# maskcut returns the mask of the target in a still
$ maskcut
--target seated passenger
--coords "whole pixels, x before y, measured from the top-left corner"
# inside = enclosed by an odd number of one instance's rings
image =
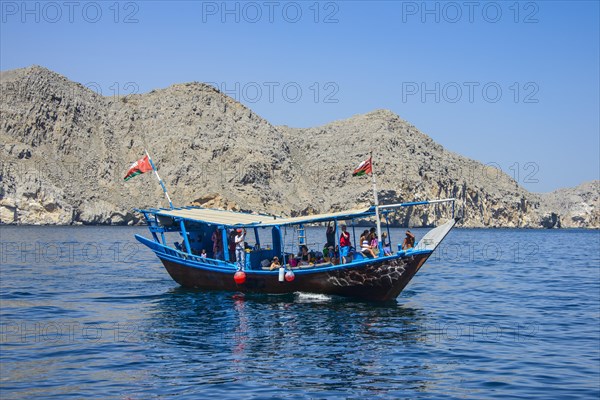
[[[336,245],[335,249],[331,249],[329,253],[330,262],[335,265],[338,265],[340,262],[340,247]],[[352,261],[352,257],[349,251],[346,257],[346,262],[350,262]]]
[[[376,256],[371,247],[370,244],[369,238],[370,234],[368,230],[365,230],[361,236],[360,237],[361,249],[361,253],[366,256],[371,256],[369,257],[375,258]]]
[[[382,244],[384,255],[384,256],[388,256],[392,255],[391,246],[391,244],[388,239],[387,234],[388,233],[384,232],[382,234]]]
[[[281,266],[280,262],[277,256],[275,256],[269,268],[270,272],[271,271],[275,269],[279,269]]]
[[[409,231],[411,230],[408,230],[404,233],[406,233],[406,236],[403,242],[402,247],[403,250],[407,250],[413,248],[415,243],[415,236]]]
[[[369,240],[370,246],[376,256],[379,255],[379,242],[378,238],[377,233],[372,230],[374,229],[371,229],[371,231],[369,235]]]
[[[310,254],[306,245],[302,245],[298,254],[298,257],[299,265],[305,265],[309,264],[310,260]]]
[[[207,254],[205,249],[202,249],[200,256],[200,257],[205,258],[207,258]]]
[[[330,246],[326,243],[323,248],[322,252],[323,256],[323,258],[328,260],[329,259],[334,257],[335,253],[334,246]]]

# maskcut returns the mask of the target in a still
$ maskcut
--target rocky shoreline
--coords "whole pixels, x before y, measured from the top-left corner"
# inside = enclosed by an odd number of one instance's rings
[[[179,84],[148,93],[117,97],[104,97],[42,66],[0,72],[1,98],[0,107],[0,223],[26,225],[135,225],[143,223],[134,208],[165,207],[162,192],[154,177],[147,174],[123,183],[123,176],[130,164],[141,156],[145,147],[150,151],[177,205],[197,205],[234,210],[251,210],[281,215],[298,215],[367,206],[371,200],[371,186],[364,178],[351,178],[351,172],[377,142],[376,161],[381,203],[454,197],[465,216],[459,227],[552,228],[600,228],[599,181],[588,182],[576,187],[545,194],[530,193],[502,171],[448,151],[410,124],[388,110],[379,110],[313,128],[301,129],[272,125],[241,104],[210,86],[200,83]],[[399,211],[390,221],[398,226],[430,226],[444,220],[450,214],[447,205]]]

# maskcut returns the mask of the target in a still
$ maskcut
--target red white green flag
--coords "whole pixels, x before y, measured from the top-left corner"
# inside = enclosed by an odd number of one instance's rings
[[[136,176],[153,170],[148,156],[146,154],[143,158],[133,163],[129,169],[124,179],[126,181]]]
[[[370,158],[360,163],[358,167],[353,172],[352,176],[361,176],[367,174],[372,174],[372,165],[371,156]]]

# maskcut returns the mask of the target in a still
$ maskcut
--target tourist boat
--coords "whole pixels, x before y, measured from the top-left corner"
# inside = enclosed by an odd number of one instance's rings
[[[135,235],[137,240],[152,250],[161,261],[172,278],[183,287],[203,289],[278,294],[301,292],[355,297],[375,301],[390,301],[397,297],[427,260],[460,218],[454,216],[454,199],[437,200],[374,206],[362,209],[308,216],[286,217],[194,207],[169,208],[137,210],[143,214],[153,239]],[[401,207],[410,207],[451,201],[452,216],[448,221],[430,230],[416,242],[413,248],[403,250],[400,244],[386,255],[379,243],[379,256],[373,258],[363,255],[357,243],[357,225],[376,217],[376,221],[388,220],[388,214]],[[343,263],[337,251],[324,258],[319,252],[321,245],[313,254],[316,259],[302,265],[296,265],[295,257],[298,247],[306,243],[305,230],[307,226],[322,226],[325,222],[335,228],[335,239],[339,243],[342,223],[346,225],[354,248]],[[230,232],[241,228],[249,233],[245,241],[252,241],[245,251],[245,263],[238,265],[228,250],[231,240]],[[224,244],[224,251],[214,255],[213,249],[214,239]],[[281,267],[270,271],[270,263],[276,255],[281,262]],[[388,223],[387,228],[388,240],[391,240]],[[380,238],[381,225],[377,224]],[[207,253],[199,255],[204,248]]]

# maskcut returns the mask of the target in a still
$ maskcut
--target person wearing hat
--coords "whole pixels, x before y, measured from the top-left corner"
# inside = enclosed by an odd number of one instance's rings
[[[235,251],[238,270],[243,270],[245,265],[245,247],[244,245],[246,233],[245,229],[239,228],[236,230],[237,234],[235,237]]]
[[[281,266],[279,259],[276,255],[275,257],[274,257],[269,269],[271,271],[275,269],[279,269]]]

